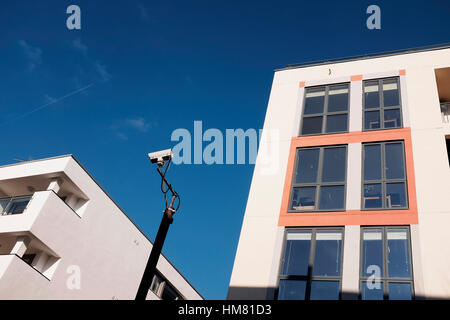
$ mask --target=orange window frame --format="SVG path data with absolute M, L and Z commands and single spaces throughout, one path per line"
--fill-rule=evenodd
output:
M 371 131 L 363 131 L 314 136 L 292 137 L 291 142 L 290 149 L 278 225 L 281 226 L 332 226 L 355 225 L 391 225 L 414 224 L 418 223 L 417 201 L 411 135 L 411 129 L 408 127 L 398 129 Z M 297 148 L 358 143 L 390 141 L 396 140 L 403 140 L 405 148 L 405 158 L 407 185 L 408 202 L 409 206 L 408 209 L 372 210 L 350 210 L 330 212 L 288 212 L 295 162 Z M 348 167 L 347 171 L 352 169 Z

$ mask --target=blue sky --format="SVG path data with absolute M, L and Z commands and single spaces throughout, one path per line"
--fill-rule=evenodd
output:
M 262 128 L 274 69 L 293 63 L 349 56 L 450 42 L 450 3 L 446 0 L 410 1 L 195 1 L 55 1 L 17 1 L 2 2 L 0 13 L 0 128 L 2 132 L 2 148 L 0 164 L 14 163 L 14 158 L 28 160 L 73 153 L 143 231 L 152 239 L 156 234 L 163 206 L 157 173 L 147 160 L 146 153 L 171 147 L 170 134 L 177 128 L 193 129 L 193 120 L 202 120 L 204 129 Z M 225 299 L 253 171 L 253 165 L 174 165 L 169 172 L 170 180 L 182 198 L 182 205 L 169 232 L 163 252 L 207 299 Z M 373 3 L 381 7 L 381 30 L 367 30 L 365 9 Z M 81 7 L 81 30 L 67 30 L 66 25 L 66 9 L 72 3 Z

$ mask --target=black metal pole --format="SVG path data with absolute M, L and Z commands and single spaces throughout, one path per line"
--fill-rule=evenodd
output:
M 147 296 L 151 283 L 155 274 L 156 266 L 169 228 L 171 223 L 174 221 L 171 215 L 169 216 L 165 211 L 153 245 L 143 276 L 136 296 L 136 300 L 145 300 Z
M 135 300 L 145 300 L 151 285 L 156 270 L 156 266 L 160 256 L 165 239 L 169 229 L 170 225 L 173 221 L 173 215 L 175 211 L 173 207 L 175 199 L 179 198 L 178 194 L 174 191 L 171 185 L 169 184 L 161 170 L 161 166 L 158 166 L 157 170 L 170 191 L 172 192 L 172 198 L 169 206 L 165 209 L 161 223 L 159 228 L 144 272 Z M 167 207 L 167 201 L 166 204 Z

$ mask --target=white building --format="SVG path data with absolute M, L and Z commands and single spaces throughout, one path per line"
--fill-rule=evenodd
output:
M 381 299 L 450 298 L 450 171 L 449 166 L 450 142 L 450 46 L 446 45 L 288 66 L 275 72 L 260 145 L 231 278 L 228 299 Z M 263 155 L 278 152 L 278 172 L 269 174 L 263 170 L 266 164 Z M 279 132 L 277 138 L 268 138 L 271 131 Z M 367 285 L 375 278 L 379 282 L 375 287 Z
M 9 299 L 134 299 L 136 295 L 152 246 L 151 242 L 72 155 L 41 160 L 24 162 L 0 167 L 0 300 Z M 159 276 L 155 277 L 146 299 L 203 299 L 195 289 L 165 257 L 161 255 L 157 267 Z

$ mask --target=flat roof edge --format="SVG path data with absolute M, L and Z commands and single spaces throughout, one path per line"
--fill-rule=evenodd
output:
M 450 47 L 450 42 L 443 44 L 426 46 L 414 48 L 407 49 L 403 49 L 391 51 L 387 51 L 376 53 L 366 54 L 348 57 L 339 58 L 323 60 L 293 64 L 288 64 L 286 67 L 275 69 L 274 72 L 316 66 L 348 62 L 360 60 L 364 60 L 378 58 L 386 57 L 404 54 L 409 54 L 423 52 L 438 50 L 449 49 Z

